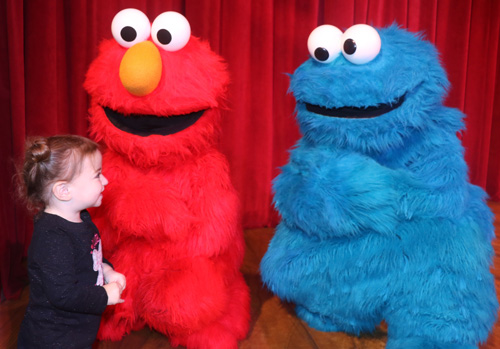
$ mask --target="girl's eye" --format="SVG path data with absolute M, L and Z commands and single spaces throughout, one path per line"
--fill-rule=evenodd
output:
M 142 12 L 136 9 L 128 8 L 130 9 L 125 9 L 117 13 L 113 19 L 111 27 L 113 37 L 121 46 L 127 48 L 131 47 L 137 43 L 147 40 L 150 35 L 151 25 L 146 15 Z
M 165 12 L 159 15 L 154 21 L 151 28 L 151 36 L 156 45 L 167 51 L 177 51 L 183 48 L 189 41 L 191 33 L 190 24 L 184 16 L 177 12 L 169 11 L 170 12 Z
M 334 26 L 330 25 L 321 25 L 313 30 L 309 36 L 307 44 L 310 55 L 318 62 L 323 63 L 330 63 L 340 54 L 341 50 L 341 41 L 340 41 L 342 34 L 341 30 Z

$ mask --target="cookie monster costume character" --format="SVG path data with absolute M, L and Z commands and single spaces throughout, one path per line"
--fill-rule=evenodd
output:
M 492 256 L 491 241 L 494 235 L 491 212 L 485 203 L 485 192 L 468 182 L 462 147 L 456 135 L 462 128 L 462 115 L 458 110 L 445 107 L 442 102 L 449 84 L 434 47 L 419 36 L 394 26 L 378 30 L 366 25 L 356 25 L 342 32 L 334 26 L 326 25 L 315 29 L 309 37 L 308 46 L 311 57 L 291 75 L 291 90 L 296 100 L 297 119 L 303 136 L 291 151 L 290 159 L 274 182 L 274 202 L 282 217 L 261 264 L 262 280 L 279 298 L 295 303 L 297 315 L 311 326 L 322 331 L 343 331 L 353 334 L 372 331 L 384 319 L 388 326 L 387 348 L 476 348 L 477 344 L 486 340 L 496 318 L 497 304 L 493 277 L 489 272 Z
M 103 145 L 103 172 L 109 180 L 101 207 L 91 212 L 105 242 L 103 246 L 116 268 L 127 276 L 127 287 L 122 295 L 124 303 L 107 309 L 104 314 L 98 336 L 102 339 L 118 340 L 131 331 L 140 329 L 146 325 L 168 336 L 173 346 L 182 345 L 192 348 L 237 348 L 237 341 L 245 337 L 249 327 L 249 291 L 239 270 L 243 260 L 244 242 L 239 216 L 239 201 L 230 180 L 227 161 L 216 147 L 221 104 L 225 95 L 228 77 L 225 63 L 203 42 L 191 35 L 188 21 L 178 12 L 161 13 L 151 24 L 145 14 L 135 9 L 125 9 L 115 16 L 112 23 L 113 39 L 102 41 L 98 55 L 89 68 L 84 86 L 91 97 L 90 134 Z

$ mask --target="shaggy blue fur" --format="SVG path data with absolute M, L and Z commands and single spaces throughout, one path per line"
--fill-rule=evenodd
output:
M 343 331 L 354 334 L 373 330 L 384 319 L 388 325 L 388 348 L 476 348 L 478 343 L 485 341 L 496 319 L 498 305 L 491 272 L 493 227 L 491 212 L 486 204 L 483 190 L 469 183 L 461 144 L 455 134 L 463 128 L 461 112 L 441 105 L 449 84 L 434 47 L 421 37 L 394 26 L 378 30 L 383 46 L 374 60 L 364 65 L 353 65 L 341 55 L 331 63 L 323 64 L 310 59 L 301 65 L 291 77 L 291 90 L 297 101 L 297 119 L 303 136 L 291 151 L 290 159 L 274 182 L 274 203 L 282 218 L 261 265 L 263 281 L 281 299 L 295 303 L 297 315 L 314 328 L 325 331 Z M 406 96 L 400 107 L 378 117 L 356 119 L 325 116 L 306 110 L 306 103 L 328 108 L 339 107 L 366 107 L 395 102 L 399 96 Z

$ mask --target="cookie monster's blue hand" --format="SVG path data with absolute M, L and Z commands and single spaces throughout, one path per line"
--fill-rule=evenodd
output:
M 311 147 L 300 144 L 291 155 L 290 163 L 282 168 L 282 172 L 275 181 L 274 188 L 276 193 L 274 199 L 276 207 L 281 214 L 283 220 L 292 227 L 296 227 L 308 234 L 323 238 L 329 237 L 352 236 L 371 233 L 394 234 L 397 223 L 397 215 L 399 196 L 395 189 L 399 172 L 382 166 L 373 159 L 362 154 L 344 151 L 334 151 L 325 147 Z
M 373 330 L 383 318 L 389 325 L 387 348 L 476 348 L 478 343 L 486 340 L 495 321 L 498 307 L 492 275 L 489 271 L 492 255 L 491 240 L 493 236 L 492 215 L 486 204 L 483 190 L 469 183 L 461 144 L 455 134 L 463 128 L 461 112 L 442 105 L 449 84 L 434 47 L 417 36 L 393 26 L 378 31 L 366 25 L 356 25 L 343 32 L 333 26 L 321 26 L 312 32 L 307 45 L 312 58 L 302 64 L 291 77 L 291 90 L 297 102 L 297 119 L 303 136 L 291 151 L 290 160 L 274 182 L 275 206 L 283 217 L 260 265 L 264 284 L 281 298 L 296 303 L 296 313 L 310 325 L 323 331 L 344 331 L 355 334 Z

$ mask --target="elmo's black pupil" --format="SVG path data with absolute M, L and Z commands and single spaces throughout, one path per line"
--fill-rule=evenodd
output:
M 164 45 L 166 45 L 170 43 L 172 39 L 172 37 L 169 31 L 165 29 L 162 29 L 157 32 L 157 38 L 160 43 Z
M 349 55 L 350 55 L 354 54 L 357 48 L 355 41 L 352 39 L 347 39 L 344 43 L 344 52 Z
M 321 61 L 325 61 L 328 59 L 329 55 L 328 51 L 324 48 L 320 47 L 314 51 L 314 55 L 317 60 Z
M 121 30 L 120 34 L 124 41 L 131 42 L 135 40 L 137 36 L 137 33 L 134 28 L 130 27 L 131 26 L 126 26 Z

